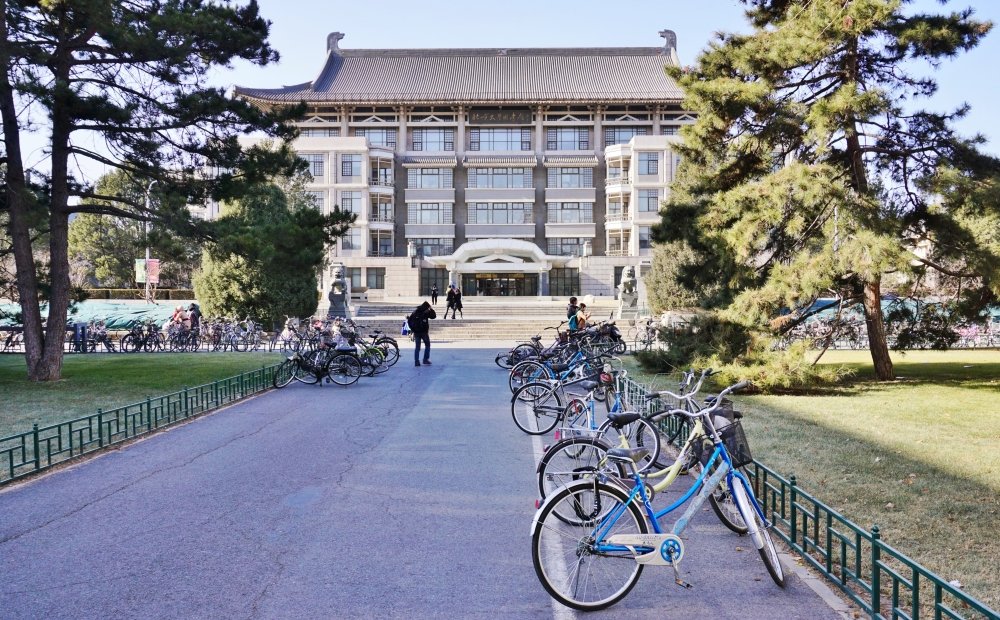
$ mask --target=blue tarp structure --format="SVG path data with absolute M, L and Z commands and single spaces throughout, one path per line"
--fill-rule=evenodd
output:
M 68 316 L 67 323 L 86 322 L 93 320 L 105 320 L 108 330 L 127 330 L 134 324 L 141 323 L 149 319 L 161 325 L 167 321 L 177 305 L 182 305 L 186 308 L 195 300 L 166 300 L 153 304 L 144 301 L 122 300 L 87 300 L 76 305 L 77 312 Z M 0 316 L 13 315 L 20 311 L 18 304 L 0 303 Z M 12 318 L 0 318 L 0 327 L 18 325 Z M 43 304 L 42 311 L 43 317 L 47 316 L 47 307 Z

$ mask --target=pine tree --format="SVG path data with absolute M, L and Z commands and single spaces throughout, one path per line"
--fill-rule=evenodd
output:
M 816 298 L 832 295 L 862 305 L 876 375 L 881 381 L 894 378 L 881 306 L 883 277 L 933 268 L 979 278 L 978 303 L 989 303 L 1000 290 L 1000 264 L 995 241 L 969 225 L 974 211 L 996 218 L 996 199 L 981 200 L 996 183 L 1000 162 L 977 151 L 984 138 L 958 136 L 952 125 L 968 111 L 967 107 L 941 114 L 921 109 L 922 100 L 935 93 L 935 81 L 911 73 L 923 60 L 933 65 L 977 45 L 993 25 L 974 19 L 971 9 L 940 15 L 907 13 L 907 0 L 744 0 L 753 31 L 746 35 L 721 35 L 701 54 L 695 69 L 668 68 L 685 92 L 687 108 L 697 113 L 698 122 L 683 131 L 682 166 L 654 239 L 661 242 L 685 240 L 701 259 L 697 268 L 683 269 L 678 281 L 695 291 L 709 283 L 722 283 L 725 294 L 702 302 L 720 309 L 727 319 L 758 329 L 776 325 L 787 331 L 804 319 Z M 930 239 L 931 255 L 913 254 L 920 239 Z
M 68 225 L 72 212 L 94 213 L 143 220 L 187 234 L 214 235 L 191 218 L 185 205 L 240 196 L 249 186 L 302 167 L 290 149 L 242 148 L 237 137 L 257 130 L 278 138 L 289 138 L 295 130 L 283 122 L 302 114 L 301 106 L 268 113 L 207 84 L 210 72 L 240 59 L 264 66 L 279 59 L 267 42 L 269 23 L 261 17 L 255 0 L 240 6 L 229 2 L 136 0 L 0 0 L 0 99 L 6 184 L 2 207 L 10 215 L 6 225 L 16 263 L 18 297 L 23 310 L 26 363 L 30 380 L 57 380 L 61 375 L 63 335 L 70 295 Z M 147 187 L 155 179 L 156 199 L 149 202 L 101 194 L 80 181 L 72 166 L 80 160 L 91 160 L 122 171 Z M 47 133 L 50 170 L 44 175 L 26 168 L 21 135 L 40 126 Z M 46 235 L 49 274 L 40 274 L 33 259 L 40 227 Z M 48 291 L 49 311 L 46 324 L 39 315 L 40 292 Z M 87 148 L 94 138 L 104 143 L 101 149 Z M 44 200 L 32 190 L 44 186 Z

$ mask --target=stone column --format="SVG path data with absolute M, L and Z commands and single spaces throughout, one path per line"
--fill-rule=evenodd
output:
M 545 203 L 545 189 L 547 182 L 547 170 L 542 163 L 546 146 L 544 122 L 546 106 L 538 105 L 535 110 L 535 127 L 534 138 L 535 146 L 534 151 L 537 161 L 533 176 L 535 183 L 535 203 L 533 207 L 533 214 L 535 225 L 535 242 L 545 249 L 548 241 L 545 234 L 546 208 Z
M 345 105 L 340 108 L 341 123 L 340 132 L 342 137 L 346 137 L 349 136 L 349 124 L 350 113 L 351 109 Z
M 661 135 L 661 109 L 659 106 L 655 106 L 652 112 L 653 116 L 653 130 L 652 128 L 653 135 Z
M 455 191 L 455 202 L 453 206 L 453 218 L 455 229 L 454 248 L 465 242 L 465 224 L 467 220 L 467 206 L 465 200 L 465 190 L 467 183 L 466 169 L 463 165 L 463 160 L 466 149 L 466 106 L 460 105 L 455 108 L 457 124 L 455 139 L 455 149 L 457 161 L 453 176 L 453 180 Z
M 408 107 L 401 106 L 396 108 L 398 119 L 398 127 L 397 146 L 395 150 L 396 154 L 401 154 L 407 150 L 408 150 L 407 121 Z
M 596 106 L 592 108 L 594 121 L 593 125 L 594 137 L 592 141 L 598 161 L 598 165 L 594 172 L 595 194 L 596 201 L 594 205 L 595 237 L 592 244 L 591 255 L 602 255 L 605 250 L 605 220 L 607 204 L 607 199 L 605 182 L 607 174 L 607 162 L 604 156 L 603 116 L 604 106 Z M 583 270 L 581 264 L 581 275 Z
M 539 287 L 538 296 L 550 296 L 549 274 L 549 270 L 539 272 Z

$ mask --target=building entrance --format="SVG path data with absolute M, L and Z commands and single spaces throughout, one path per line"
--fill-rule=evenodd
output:
M 464 296 L 538 296 L 538 274 L 522 273 L 475 273 L 473 274 L 463 274 L 462 283 L 462 291 Z

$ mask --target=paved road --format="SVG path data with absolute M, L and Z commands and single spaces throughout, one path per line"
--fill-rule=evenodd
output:
M 0 617 L 7 618 L 491 618 L 573 617 L 569 611 L 552 602 L 537 581 L 531 564 L 529 531 L 534 495 L 532 442 L 511 424 L 504 372 L 493 366 L 491 349 L 437 348 L 432 367 L 413 368 L 402 361 L 391 373 L 347 388 L 293 384 L 92 460 L 0 492 Z M 696 587 L 688 591 L 673 585 L 670 569 L 650 568 L 627 599 L 608 611 L 586 617 L 840 619 L 800 578 L 792 575 L 785 591 L 774 586 L 747 541 L 725 531 L 709 512 L 690 529 L 684 575 Z

